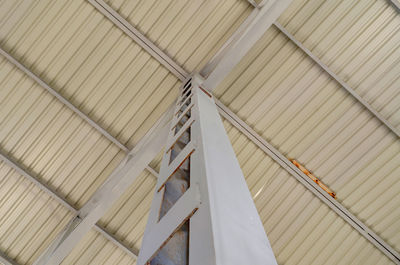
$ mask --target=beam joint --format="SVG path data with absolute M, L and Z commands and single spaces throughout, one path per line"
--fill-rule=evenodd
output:
M 60 240 L 55 240 L 41 257 L 35 261 L 34 265 L 56 265 L 60 264 L 82 238 L 94 227 L 97 222 L 113 205 L 118 199 L 129 187 L 143 171 L 151 161 L 161 150 L 169 131 L 168 124 L 173 110 L 172 105 L 167 112 L 156 122 L 154 129 L 150 130 L 140 141 L 136 147 L 132 150 L 112 173 L 98 190 L 93 194 L 89 200 L 79 211 L 75 218 L 79 220 L 75 226 L 71 229 L 68 228 L 59 235 Z
M 79 214 L 79 211 L 59 194 L 49 187 L 41 182 L 36 178 L 34 177 L 14 161 L 6 155 L 0 152 L 0 159 L 17 172 L 25 178 L 34 183 L 37 187 L 43 191 L 58 202 L 65 207 L 70 211 L 76 216 Z M 126 246 L 112 235 L 109 233 L 102 227 L 97 224 L 96 223 L 94 229 L 100 233 L 119 247 L 121 247 L 128 255 L 132 257 L 137 258 L 137 251 L 133 250 Z M 158 176 L 158 173 L 154 171 L 154 176 Z
M 258 9 L 254 9 L 250 15 L 226 43 L 211 60 L 201 71 L 201 75 L 206 78 L 203 86 L 212 92 L 233 69 L 264 34 L 269 28 L 279 17 L 290 4 L 293 0 L 272 0 L 267 2 L 264 6 Z

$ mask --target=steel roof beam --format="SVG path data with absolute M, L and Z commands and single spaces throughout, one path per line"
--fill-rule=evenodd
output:
M 6 58 L 11 63 L 31 78 L 75 113 L 87 122 L 100 133 L 105 137 L 115 144 L 122 150 L 127 153 L 130 152 L 128 148 L 104 129 L 76 107 L 60 94 L 41 79 L 7 52 L 0 47 L 0 54 Z M 63 198 L 63 196 L 59 194 L 45 184 L 44 184 L 34 177 L 4 153 L 0 152 L 0 159 L 2 160 L 24 177 L 26 178 L 52 197 L 54 199 L 75 214 L 79 213 L 77 209 Z M 138 252 L 129 248 L 111 235 L 101 227 L 95 224 L 94 228 L 97 231 L 121 248 L 129 255 L 135 258 L 137 257 Z M 150 172 L 153 177 L 158 178 L 158 174 L 154 169 L 149 166 L 146 166 L 146 170 Z
M 395 8 L 397 12 L 400 12 L 400 1 L 398 0 L 388 0 L 391 5 Z
M 0 47 L 0 54 L 3 56 L 11 63 L 31 78 L 38 84 L 45 89 L 62 103 L 84 120 L 106 138 L 112 142 L 122 150 L 126 153 L 130 151 L 127 147 L 98 124 L 88 116 L 70 102 L 53 88 L 51 87 L 39 77 L 35 74 L 32 71 L 22 64 L 10 54 L 6 51 Z M 145 168 L 157 178 L 158 174 L 154 175 L 155 170 L 148 166 Z
M 208 88 L 212 92 L 251 49 L 255 44 L 264 34 L 274 22 L 284 11 L 293 0 L 270 0 L 266 4 L 260 8 L 255 8 L 249 16 L 233 35 L 228 40 L 225 44 L 211 60 L 201 71 L 201 75 L 206 79 L 203 86 Z
M 252 6 L 256 8 L 260 8 L 264 6 L 266 4 L 271 1 L 275 1 L 273 0 L 247 0 L 247 2 L 249 2 Z
M 173 110 L 172 105 L 167 112 L 161 117 L 153 127 L 140 141 L 137 146 L 133 149 L 110 175 L 100 188 L 95 192 L 84 206 L 80 209 L 78 213 L 52 243 L 39 259 L 34 262 L 34 265 L 56 265 L 60 264 L 76 245 L 95 225 L 100 218 L 105 214 L 136 179 L 156 155 L 160 152 L 163 147 L 169 131 L 168 123 L 172 115 Z
M 0 152 L 0 159 L 2 160 L 9 166 L 24 177 L 35 184 L 39 188 L 51 197 L 69 210 L 76 215 L 77 215 L 79 211 L 73 205 L 66 201 L 66 199 L 49 187 L 38 180 L 29 173 L 19 165 L 6 155 Z M 94 229 L 116 245 L 126 252 L 130 256 L 136 259 L 139 252 L 130 248 L 125 245 L 120 241 L 108 232 L 102 227 L 95 223 Z
M 374 116 L 379 120 L 390 130 L 398 137 L 400 137 L 400 130 L 395 127 L 385 118 L 377 111 L 364 99 L 336 74 L 325 64 L 314 54 L 308 49 L 290 33 L 279 23 L 275 21 L 274 25 L 288 38 L 299 48 L 304 52 L 317 64 L 328 74 L 335 80 L 350 94 L 370 112 Z

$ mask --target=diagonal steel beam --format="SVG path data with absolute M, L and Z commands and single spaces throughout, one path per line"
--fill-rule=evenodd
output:
M 52 95 L 74 112 L 93 127 L 104 136 L 120 148 L 126 152 L 129 150 L 121 143 L 114 137 L 104 129 L 76 107 L 60 94 L 56 90 L 51 87 L 39 77 L 26 67 L 22 64 L 10 54 L 2 48 L 0 46 L 0 54 L 3 56 L 11 63 L 31 78 L 38 84 L 45 89 Z
M 256 8 L 260 8 L 267 4 L 269 2 L 274 1 L 272 0 L 247 0 L 248 3 L 252 5 L 252 6 Z
M 385 118 L 377 111 L 364 99 L 336 74 L 325 64 L 314 54 L 308 49 L 290 33 L 280 23 L 276 22 L 273 24 L 288 38 L 299 48 L 304 52 L 317 64 L 328 74 L 335 80 L 350 94 L 360 103 L 373 115 L 385 125 L 390 130 L 398 137 L 400 137 L 400 130 L 395 127 Z
M 391 5 L 395 8 L 397 12 L 400 12 L 400 1 L 398 0 L 388 0 Z
M 34 265 L 56 265 L 60 264 L 76 245 L 95 225 L 100 218 L 107 212 L 123 193 L 124 193 L 156 155 L 160 152 L 163 147 L 169 131 L 168 123 L 172 115 L 173 110 L 172 105 L 168 110 L 156 124 L 140 141 L 136 146 L 110 175 L 100 188 L 96 191 L 64 230 L 52 243 L 39 259 L 34 262 Z
M 3 56 L 11 63 L 31 78 L 38 84 L 45 89 L 67 107 L 88 123 L 101 134 L 116 145 L 122 150 L 126 153 L 130 151 L 127 147 L 98 124 L 88 116 L 70 102 L 53 88 L 51 87 L 39 77 L 35 74 L 32 71 L 22 64 L 10 54 L 6 51 L 0 47 L 0 54 Z M 145 167 L 153 176 L 157 178 L 159 176 L 154 172 L 156 171 L 149 166 Z
M 55 191 L 51 188 L 41 182 L 24 169 L 4 153 L 0 152 L 0 159 L 4 161 L 8 165 L 21 175 L 27 179 L 32 182 L 39 188 L 51 197 L 69 210 L 76 215 L 80 212 L 62 196 Z M 94 229 L 123 250 L 130 256 L 136 259 L 139 252 L 128 247 L 108 232 L 102 227 L 98 224 L 95 224 Z
M 118 146 L 122 150 L 128 154 L 129 149 L 89 117 L 76 107 L 60 94 L 51 87 L 45 82 L 7 52 L 0 47 L 0 54 L 6 58 L 11 63 L 31 78 L 75 113 L 87 122 L 105 137 Z M 4 161 L 8 165 L 37 186 L 43 191 L 50 195 L 54 199 L 72 212 L 78 215 L 78 210 L 72 205 L 60 194 L 59 194 L 51 188 L 34 177 L 21 166 L 5 154 L 0 151 L 0 160 Z M 138 252 L 131 249 L 111 235 L 101 227 L 95 224 L 94 228 L 97 231 L 121 248 L 131 257 L 137 258 Z M 158 174 L 154 169 L 147 165 L 146 170 L 150 172 L 153 177 L 158 178 Z
M 249 126 L 220 101 L 216 100 L 216 101 L 220 114 L 230 122 L 234 126 L 243 133 L 254 143 L 277 162 L 286 170 L 309 190 L 319 198 L 340 216 L 363 236 L 392 260 L 397 264 L 400 264 L 400 255 L 386 242 L 373 231 L 351 213 L 342 205 L 325 192 L 322 188 L 315 183 L 307 176 L 290 162 L 286 157 L 259 135 Z M 104 8 L 110 12 L 111 7 L 105 5 Z M 212 72 L 212 67 L 207 68 L 205 72 Z M 103 9 L 99 9 L 99 11 L 106 15 L 105 11 Z M 239 30 L 239 35 L 243 35 L 243 29 Z M 249 21 L 245 23 L 247 28 L 251 23 Z M 120 24 L 113 22 L 123 30 L 120 25 Z M 222 47 L 230 46 L 228 43 Z M 151 42 L 147 38 L 146 42 Z M 254 12 L 255 16 L 259 13 Z M 88 0 L 89 2 L 93 2 L 93 0 Z M 268 7 L 269 3 L 264 7 Z M 250 18 L 251 21 L 254 17 Z
M 126 245 L 126 244 L 115 238 L 116 237 L 107 231 L 102 227 L 97 224 L 92 228 L 96 231 L 103 235 L 103 236 L 114 244 L 123 251 L 130 256 L 135 260 L 137 259 L 139 252 L 137 249 L 133 249 L 130 247 Z
M 208 88 L 212 92 L 233 69 L 264 34 L 278 17 L 279 17 L 290 4 L 293 0 L 271 0 L 266 3 L 262 1 L 265 5 L 259 8 L 254 9 L 250 15 L 219 51 L 202 70 L 201 73 L 206 79 L 203 86 Z

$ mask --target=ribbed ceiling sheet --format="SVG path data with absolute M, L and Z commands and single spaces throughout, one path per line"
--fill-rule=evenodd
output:
M 257 147 L 245 136 L 225 120 L 225 127 L 230 138 L 263 223 L 275 255 L 279 264 L 292 265 L 305 264 L 303 265 L 336 264 L 393 264 L 391 261 L 340 217 L 331 210 L 294 178 Z
M 273 25 L 258 43 L 215 91 L 216 96 L 261 135 L 289 158 L 296 159 L 336 192 L 339 201 L 396 249 L 400 251 L 400 140 L 357 102 Z M 0 1 L 0 45 L 67 99 L 129 148 L 133 147 L 176 98 L 181 82 L 86 1 L 42 0 Z M 0 56 L 0 151 L 12 158 L 35 177 L 61 194 L 71 204 L 78 208 L 84 204 L 122 159 L 124 153 L 87 123 L 6 60 Z M 384 0 L 336 0 L 295 0 L 278 21 L 396 127 L 400 129 L 400 32 L 400 15 Z M 268 235 L 279 264 L 392 264 L 391 261 L 274 162 L 242 134 L 225 121 L 225 125 Z M 246 0 L 204 1 L 125 1 L 109 0 L 109 4 L 134 26 L 188 71 L 200 70 L 253 9 Z M 20 264 L 32 264 L 72 217 L 70 212 L 4 163 L 0 163 L 0 249 Z M 144 172 L 101 220 L 99 224 L 134 251 L 139 250 L 156 180 L 149 172 Z M 135 264 L 135 260 L 97 232 L 91 231 L 74 249 L 62 264 Z M 160 153 L 150 165 L 158 170 L 161 159 Z
M 65 226 L 72 217 L 72 213 L 44 192 L 40 190 L 37 186 L 22 176 L 3 162 L 0 162 L 0 250 L 20 264 L 32 264 L 47 247 L 56 236 Z
M 68 265 L 72 264 L 77 265 L 132 265 L 136 264 L 135 259 L 131 257 L 124 252 L 106 239 L 96 231 L 91 230 L 79 243 L 74 249 L 69 256 L 67 256 L 61 264 L 64 265 Z
M 159 1 L 155 0 L 140 0 L 136 1 L 124 0 L 107 0 L 106 2 L 130 23 L 178 63 L 189 72 L 198 71 L 205 65 L 240 25 L 252 11 L 252 7 L 247 1 L 239 0 L 226 0 L 222 1 L 208 0 L 198 0 L 194 1 L 186 0 Z
M 256 61 L 249 66 L 243 65 L 244 70 L 240 77 L 231 74 L 233 80 L 226 90 L 218 89 L 217 93 L 222 101 L 234 110 L 244 120 L 253 126 L 255 130 L 288 157 L 296 159 L 317 176 L 335 192 L 338 199 L 362 220 L 364 220 L 383 237 L 394 243 L 399 250 L 398 233 L 387 233 L 388 226 L 395 226 L 400 232 L 399 213 L 400 205 L 399 194 L 400 182 L 398 176 L 400 161 L 400 143 L 397 137 L 392 133 L 323 72 L 280 34 L 274 28 L 267 35 L 277 36 L 266 46 L 263 53 L 254 57 Z M 275 42 L 286 42 L 283 47 Z M 244 95 L 254 94 L 251 98 Z M 266 60 L 258 65 L 259 60 Z M 254 71 L 259 73 L 253 76 Z M 382 226 L 383 221 L 386 225 Z
M 341 0 L 335 1 L 313 0 L 306 1 L 300 0 L 295 0 L 278 21 L 285 26 L 291 33 L 326 64 L 361 96 L 365 99 L 388 120 L 396 127 L 400 129 L 400 92 L 399 88 L 400 72 L 400 14 L 387 0 L 371 0 L 353 1 Z

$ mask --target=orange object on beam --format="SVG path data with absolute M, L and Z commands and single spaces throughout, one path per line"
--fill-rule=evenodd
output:
M 289 159 L 291 162 L 305 174 L 309 177 L 316 183 L 324 190 L 335 199 L 336 199 L 336 193 L 331 190 L 316 177 L 308 170 L 297 161 L 293 159 Z

